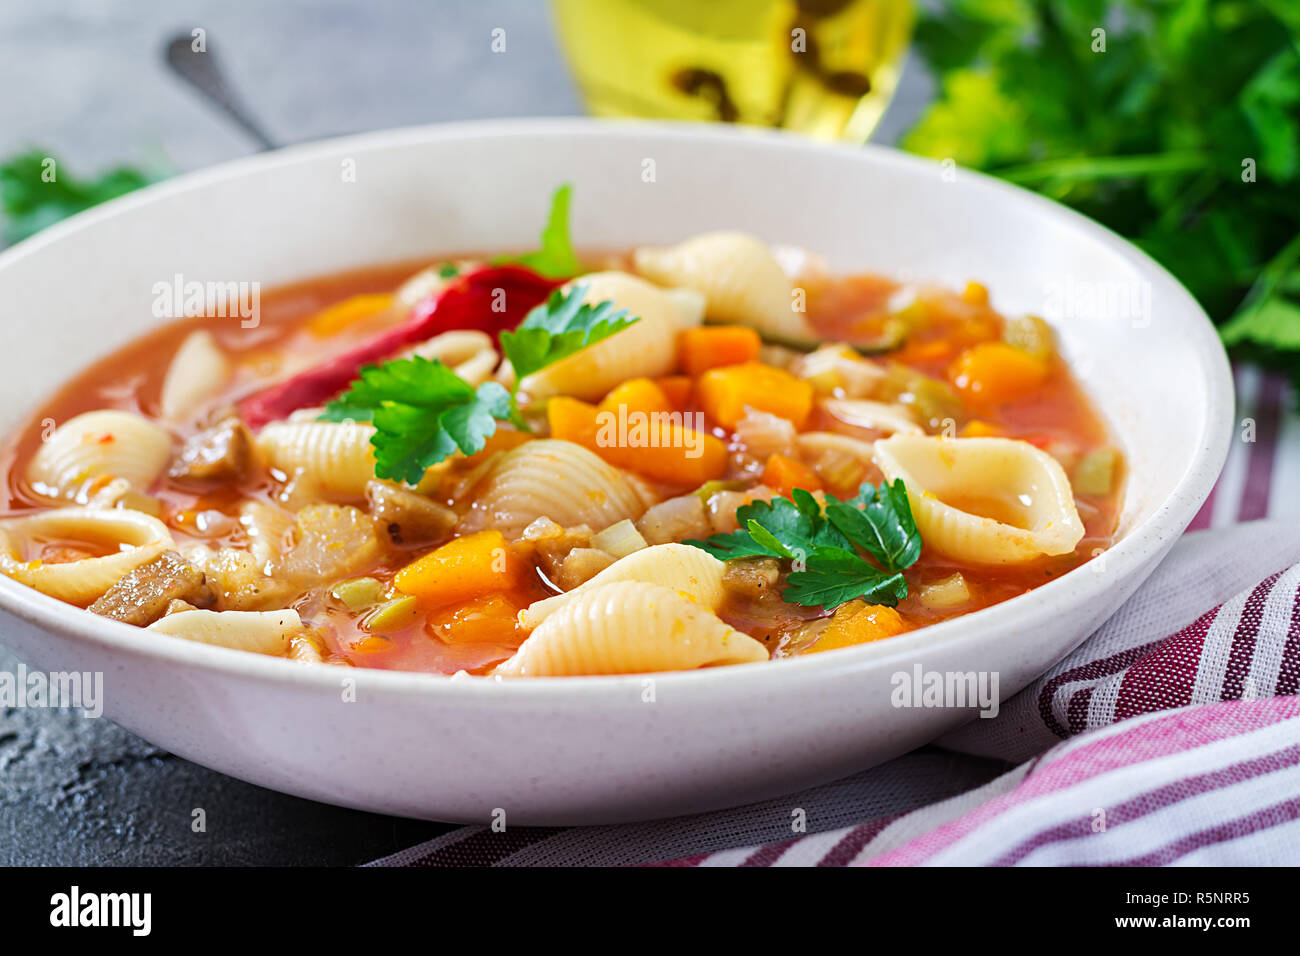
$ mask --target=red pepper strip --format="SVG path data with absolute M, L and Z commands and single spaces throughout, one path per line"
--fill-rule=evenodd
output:
M 492 335 L 516 327 L 532 308 L 543 302 L 562 281 L 549 279 L 521 266 L 486 267 L 464 275 L 417 303 L 402 324 L 384 330 L 340 355 L 244 398 L 239 404 L 240 415 L 251 428 L 259 428 L 300 408 L 322 404 L 339 394 L 357 377 L 360 368 L 443 332 L 464 329 L 481 330 Z

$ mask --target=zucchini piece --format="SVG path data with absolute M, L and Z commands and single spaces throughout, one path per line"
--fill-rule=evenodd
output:
M 1076 494 L 1097 495 L 1106 495 L 1112 491 L 1114 484 L 1114 475 L 1119 456 L 1116 450 L 1108 447 L 1087 452 L 1075 465 L 1071 478 L 1073 490 Z
M 1005 343 L 1043 361 L 1050 359 L 1055 350 L 1054 334 L 1050 326 L 1042 319 L 1036 316 L 1026 315 L 1009 321 L 1005 325 L 1002 338 Z

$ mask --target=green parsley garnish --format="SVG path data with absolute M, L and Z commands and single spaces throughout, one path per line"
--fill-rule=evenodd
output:
M 593 304 L 582 301 L 588 286 L 578 282 L 566 293 L 558 289 L 552 292 L 547 302 L 532 309 L 515 331 L 501 332 L 499 339 L 503 354 L 510 361 L 516 375 L 520 379 L 604 339 L 637 321 L 626 310 L 618 309 L 608 300 Z
M 916 32 L 916 46 L 939 79 L 940 94 L 903 141 L 914 152 L 982 169 L 1072 206 L 1138 244 L 1180 279 L 1221 327 L 1222 338 L 1240 355 L 1288 369 L 1300 386 L 1300 14 L 1294 0 L 1155 2 L 1151 0 L 1021 0 L 952 0 L 925 8 Z
M 320 421 L 368 421 L 374 423 L 375 475 L 417 485 L 427 470 L 458 450 L 468 456 L 482 449 L 502 419 L 524 426 L 515 393 L 492 381 L 473 388 L 440 361 L 415 356 L 364 367 L 345 392 L 327 405 Z M 533 309 L 515 332 L 502 332 L 500 338 L 502 353 L 511 360 L 518 380 L 611 335 L 639 320 L 606 300 L 592 305 L 582 302 L 587 286 L 579 282 L 566 293 L 555 290 L 546 303 Z
M 737 509 L 736 515 L 742 529 L 726 534 L 717 534 L 704 541 L 685 541 L 725 560 L 746 557 L 775 557 L 792 563 L 783 597 L 788 603 L 832 608 L 859 596 L 873 603 L 894 606 L 909 593 L 902 571 L 918 559 L 922 547 L 903 483 L 897 479 L 892 485 L 864 483 L 855 497 L 843 502 L 826 493 L 824 508 L 808 490 L 794 489 L 790 499 L 779 497 L 767 502 L 757 501 Z M 861 557 L 859 548 L 877 561 L 876 565 Z
M 328 405 L 321 421 L 371 421 L 377 430 L 370 441 L 375 450 L 375 476 L 417 485 L 428 469 L 458 449 L 467 456 L 480 450 L 496 428 L 496 419 L 510 416 L 512 404 L 508 391 L 497 382 L 486 382 L 475 389 L 439 361 L 416 356 L 361 368 L 360 377 L 336 400 Z
M 0 205 L 5 221 L 4 238 L 10 242 L 17 242 L 60 220 L 98 204 L 125 194 L 156 181 L 160 176 L 123 166 L 112 169 L 95 178 L 80 179 L 67 174 L 62 164 L 44 150 L 34 149 L 5 160 L 0 166 Z
M 541 247 L 537 251 L 518 257 L 515 261 L 546 277 L 555 279 L 572 277 L 582 270 L 571 242 L 568 218 L 572 189 L 571 184 L 563 184 L 553 193 L 548 217 L 540 238 Z

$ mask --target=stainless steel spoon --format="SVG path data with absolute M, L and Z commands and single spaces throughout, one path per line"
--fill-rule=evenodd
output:
M 165 59 L 169 67 L 257 142 L 262 150 L 270 150 L 282 145 L 271 138 L 253 118 L 234 92 L 212 51 L 194 51 L 192 37 L 188 32 L 176 36 L 166 44 Z

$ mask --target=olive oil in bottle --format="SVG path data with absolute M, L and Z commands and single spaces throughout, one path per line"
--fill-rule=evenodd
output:
M 604 116 L 713 121 L 783 127 L 825 140 L 864 141 L 875 127 L 894 93 L 911 33 L 913 13 L 911 0 L 553 0 L 553 12 L 561 42 L 591 113 Z

